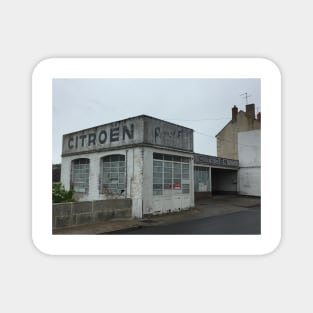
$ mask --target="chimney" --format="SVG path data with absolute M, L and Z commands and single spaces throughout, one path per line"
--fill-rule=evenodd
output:
M 247 105 L 246 106 L 246 115 L 248 119 L 253 120 L 255 119 L 255 104 L 249 104 Z
M 261 113 L 260 111 L 257 115 L 257 120 L 260 121 L 261 121 Z
M 238 109 L 235 104 L 234 107 L 232 109 L 232 122 L 236 122 L 237 120 Z

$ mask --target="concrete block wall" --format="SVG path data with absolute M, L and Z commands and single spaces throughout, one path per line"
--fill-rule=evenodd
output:
M 115 218 L 130 218 L 132 214 L 132 199 L 113 199 L 111 200 L 105 200 L 89 201 L 77 202 L 63 203 L 53 204 L 52 211 L 53 209 L 52 219 L 53 217 L 52 226 L 53 228 L 68 227 L 79 225 L 90 224 L 106 221 Z

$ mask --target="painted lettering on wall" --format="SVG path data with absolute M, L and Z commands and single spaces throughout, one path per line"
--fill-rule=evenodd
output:
M 234 167 L 238 167 L 239 165 L 239 161 L 237 160 L 227 159 L 225 158 L 212 156 L 195 154 L 195 164 L 204 164 L 214 166 Z
M 182 136 L 183 131 L 181 130 L 173 130 L 169 131 L 167 130 L 163 130 L 162 133 L 160 127 L 155 127 L 154 131 L 154 135 L 155 143 L 158 143 L 158 140 L 161 140 L 161 134 L 163 138 L 178 139 Z
M 107 144 L 112 142 L 116 142 L 123 141 L 129 139 L 134 139 L 134 124 L 130 124 L 130 127 L 124 125 L 120 127 L 111 127 L 107 129 L 103 129 L 98 132 L 94 132 L 86 134 L 80 134 L 69 137 L 68 142 L 68 148 L 72 150 L 77 148 L 88 147 L 99 144 L 102 145 Z
M 157 141 L 160 137 L 160 127 L 156 127 L 155 130 L 155 143 L 157 143 Z

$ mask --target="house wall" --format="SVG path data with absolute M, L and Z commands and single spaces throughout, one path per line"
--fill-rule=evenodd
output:
M 237 148 L 237 136 L 238 128 L 237 124 L 233 124 L 231 121 L 218 136 L 216 141 L 217 143 L 217 156 L 220 157 L 228 158 L 233 159 L 238 159 Z
M 254 131 L 238 132 L 238 143 L 239 165 L 239 169 L 238 176 L 239 184 L 238 188 L 239 194 L 246 195 L 257 196 L 261 196 L 261 130 L 252 130 Z
M 241 111 L 236 115 L 236 120 L 230 121 L 224 128 L 216 137 L 217 141 L 217 156 L 227 158 L 234 159 L 238 160 L 238 133 L 240 132 L 253 130 L 260 129 L 261 125 L 261 122 L 245 112 Z
M 239 187 L 239 194 L 243 195 L 256 196 L 261 196 L 261 190 L 260 185 L 261 169 L 259 168 L 240 168 L 238 173 Z

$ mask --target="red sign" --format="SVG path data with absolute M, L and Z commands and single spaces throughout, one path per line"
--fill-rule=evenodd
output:
M 181 184 L 180 183 L 176 183 L 172 186 L 175 187 L 172 189 L 179 190 L 181 189 Z

